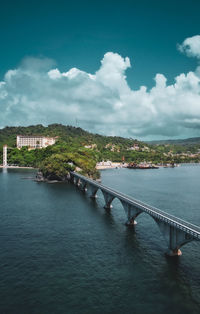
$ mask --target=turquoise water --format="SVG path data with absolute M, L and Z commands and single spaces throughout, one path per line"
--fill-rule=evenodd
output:
M 33 170 L 8 170 L 8 172 L 0 172 L 0 244 L 0 313 L 73 313 L 77 314 L 116 313 L 200 313 L 200 243 L 192 242 L 182 248 L 183 255 L 178 258 L 170 258 L 165 256 L 166 244 L 157 226 L 150 216 L 143 214 L 137 218 L 138 225 L 132 229 L 125 227 L 126 217 L 122 207 L 118 201 L 114 199 L 112 211 L 108 212 L 103 209 L 104 202 L 100 191 L 96 201 L 91 200 L 88 196 L 69 183 L 46 184 L 34 182 L 31 178 L 35 175 Z M 180 167 L 172 169 L 144 170 L 117 169 L 102 171 L 102 183 L 144 201 L 170 213 L 196 224 L 200 226 L 200 167 Z

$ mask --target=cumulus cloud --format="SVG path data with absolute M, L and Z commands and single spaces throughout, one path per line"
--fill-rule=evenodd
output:
M 182 52 L 186 53 L 189 57 L 195 57 L 200 58 L 200 35 L 195 35 L 197 36 L 190 37 L 185 39 L 183 43 L 180 45 L 178 45 L 178 49 Z
M 124 58 L 117 53 L 109 52 L 104 55 L 99 69 L 93 74 L 82 71 L 76 68 L 72 68 L 65 72 L 61 72 L 55 65 L 53 61 L 48 59 L 42 59 L 26 58 L 17 69 L 10 70 L 5 74 L 4 79 L 0 84 L 1 126 L 10 125 L 26 125 L 39 123 L 48 124 L 53 123 L 74 124 L 77 118 L 80 122 L 80 126 L 88 130 L 102 134 L 144 138 L 181 137 L 187 136 L 200 135 L 200 72 L 198 68 L 195 72 L 183 73 L 176 77 L 174 84 L 167 85 L 167 78 L 162 74 L 156 74 L 154 87 L 148 91 L 146 87 L 142 86 L 137 90 L 132 90 L 129 86 L 126 79 L 126 71 L 131 65 L 128 57 Z M 197 44 L 186 39 L 180 47 L 187 54 L 192 54 L 197 57 L 200 52 Z

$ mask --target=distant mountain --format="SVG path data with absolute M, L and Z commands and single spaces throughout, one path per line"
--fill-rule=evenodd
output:
M 147 144 L 156 145 L 161 145 L 159 144 L 163 145 L 161 144 L 166 145 L 164 144 L 178 145 L 191 145 L 200 144 L 200 137 L 196 137 L 192 138 L 182 139 L 169 140 L 171 139 L 167 140 L 158 140 L 150 141 L 146 141 Z

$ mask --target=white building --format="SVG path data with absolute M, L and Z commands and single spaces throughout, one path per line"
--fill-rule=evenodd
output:
M 112 164 L 112 161 L 106 160 L 108 161 L 102 161 L 98 163 L 97 162 L 97 166 L 108 166 L 109 167 L 110 166 L 111 168 Z
M 35 136 L 17 135 L 17 148 L 19 148 L 19 149 L 25 146 L 27 146 L 31 149 L 40 148 L 44 148 L 50 145 L 56 144 L 55 143 L 56 139 L 55 137 L 51 137 Z
M 127 150 L 131 150 L 136 151 L 140 150 L 140 148 L 138 144 L 134 144 L 132 147 L 128 148 L 127 149 Z

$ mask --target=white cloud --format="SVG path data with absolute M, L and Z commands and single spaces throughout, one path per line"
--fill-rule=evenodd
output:
M 75 124 L 75 120 L 78 119 L 80 126 L 90 131 L 107 134 L 143 138 L 179 137 L 200 135 L 200 71 L 197 66 L 196 72 L 183 73 L 175 78 L 175 83 L 167 86 L 167 78 L 162 74 L 155 74 L 155 85 L 149 92 L 145 86 L 141 86 L 139 90 L 132 90 L 128 85 L 126 78 L 125 71 L 131 66 L 129 58 L 123 58 L 117 53 L 108 52 L 103 57 L 100 68 L 93 75 L 75 68 L 62 72 L 54 66 L 53 60 L 43 59 L 26 58 L 17 69 L 9 70 L 0 84 L 0 113 L 1 125 L 27 125 L 39 123 L 48 124 L 52 123 Z M 197 57 L 198 51 L 190 42 L 190 49 Z M 182 48 L 189 44 L 184 41 Z
M 49 77 L 52 79 L 58 79 L 62 77 L 62 75 L 58 69 L 56 68 L 57 69 L 53 69 L 48 72 Z
M 185 39 L 181 45 L 178 45 L 178 49 L 182 52 L 186 53 L 189 57 L 195 57 L 200 58 L 200 35 L 195 35 L 197 36 L 190 37 Z

